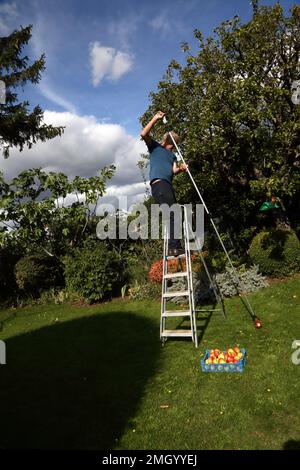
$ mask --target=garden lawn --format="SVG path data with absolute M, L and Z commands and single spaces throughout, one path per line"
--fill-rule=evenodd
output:
M 198 321 L 200 342 L 198 350 L 190 340 L 168 340 L 162 348 L 159 337 L 160 303 L 151 301 L 146 302 L 119 300 L 92 306 L 81 306 L 69 304 L 36 306 L 0 312 L 2 323 L 0 339 L 5 340 L 7 353 L 7 365 L 0 365 L 0 399 L 1 405 L 0 448 L 135 449 L 267 449 L 300 448 L 300 367 L 291 362 L 292 342 L 300 337 L 300 279 L 293 279 L 259 291 L 249 297 L 255 311 L 264 324 L 262 330 L 255 330 L 250 317 L 239 298 L 226 300 L 227 320 L 216 312 L 210 319 Z M 207 348 L 226 348 L 237 345 L 246 348 L 247 359 L 244 373 L 203 373 L 200 368 L 200 359 Z

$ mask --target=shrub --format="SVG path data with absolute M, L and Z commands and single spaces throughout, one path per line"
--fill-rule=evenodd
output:
M 18 288 L 15 277 L 14 269 L 16 262 L 20 259 L 21 255 L 18 250 L 12 247 L 1 247 L 0 250 L 0 301 L 3 301 L 12 297 L 15 296 L 16 292 Z
M 74 250 L 73 256 L 68 256 L 64 258 L 65 270 L 65 280 L 68 291 L 72 292 L 76 292 L 84 298 L 89 304 L 120 293 L 120 289 L 124 283 L 124 267 L 120 256 L 114 251 L 109 251 L 105 243 L 97 242 L 87 245 L 83 248 Z
M 161 294 L 161 285 L 153 283 L 149 283 L 139 284 L 137 283 L 128 290 L 129 294 L 132 299 L 139 300 L 157 300 L 160 298 Z
M 269 231 L 262 231 L 253 238 L 249 250 L 250 257 L 253 263 L 259 265 L 260 270 L 263 274 L 274 275 L 288 275 L 299 271 L 300 267 L 300 243 L 294 231 L 276 228 Z
M 161 283 L 163 274 L 163 260 L 161 259 L 154 262 L 152 265 L 148 274 L 149 280 L 152 282 Z M 179 260 L 174 259 L 170 259 L 168 262 L 168 272 L 172 273 L 182 270 L 179 266 Z M 193 263 L 193 270 L 197 272 L 200 268 L 201 264 L 198 259 L 197 255 L 191 254 L 191 259 Z M 181 259 L 182 269 L 184 272 L 186 269 L 186 264 L 185 259 Z M 205 252 L 202 256 L 206 256 Z
M 243 293 L 248 293 L 253 292 L 261 288 L 268 286 L 267 280 L 259 272 L 259 266 L 252 266 L 251 268 L 243 271 L 239 270 L 235 272 L 238 274 L 240 281 L 240 285 Z M 222 295 L 226 297 L 231 297 L 236 295 L 239 293 L 239 289 L 237 289 L 236 275 L 232 269 L 227 267 L 225 273 L 217 274 L 215 278 L 217 284 Z
M 19 288 L 27 294 L 25 295 L 31 295 L 35 296 L 41 293 L 42 290 L 48 289 L 51 287 L 63 285 L 62 267 L 59 260 L 53 257 L 39 254 L 27 255 L 21 258 L 16 264 L 14 269 L 16 282 Z
M 151 267 L 148 276 L 150 281 L 153 282 L 160 283 L 162 282 L 163 270 L 163 260 L 161 259 L 159 260 L 154 262 Z M 178 262 L 175 260 L 168 260 L 168 272 L 176 272 L 177 270 L 177 266 Z

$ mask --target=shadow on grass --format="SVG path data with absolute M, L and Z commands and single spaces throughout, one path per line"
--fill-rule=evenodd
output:
M 115 312 L 111 314 L 102 314 L 92 317 L 61 323 L 6 340 L 7 364 L 1 368 L 0 385 L 1 418 L 0 437 L 0 448 L 5 449 L 17 448 L 88 449 L 112 449 L 126 428 L 134 425 L 134 417 L 148 379 L 154 374 L 158 364 L 160 349 L 157 327 L 149 320 L 130 313 Z
M 290 440 L 286 442 L 285 443 L 283 447 L 283 450 L 300 450 L 300 441 L 292 440 Z

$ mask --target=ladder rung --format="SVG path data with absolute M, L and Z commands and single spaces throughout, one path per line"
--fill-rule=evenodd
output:
M 183 272 L 169 273 L 164 275 L 164 278 L 175 278 L 183 276 L 187 276 L 189 274 L 185 271 Z
M 183 254 L 181 254 L 177 256 L 166 256 L 166 259 L 175 259 L 184 258 L 186 256 L 184 252 Z
M 173 317 L 184 316 L 188 316 L 188 318 L 191 314 L 191 311 L 187 310 L 179 310 L 175 311 L 167 311 L 162 313 L 162 316 L 165 317 Z
M 179 330 L 164 330 L 161 335 L 163 337 L 193 337 L 192 330 L 181 330 L 177 329 Z
M 172 297 L 183 296 L 187 296 L 189 295 L 189 291 L 187 290 L 185 291 L 181 291 L 175 292 L 177 291 L 171 292 L 167 292 L 163 294 L 163 297 Z

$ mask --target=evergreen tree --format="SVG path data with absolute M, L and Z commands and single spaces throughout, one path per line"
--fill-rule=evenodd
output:
M 0 38 L 0 81 L 4 83 L 6 94 L 5 99 L 2 98 L 0 102 L 0 148 L 2 148 L 4 158 L 9 157 L 9 147 L 17 146 L 21 152 L 26 144 L 30 149 L 38 140 L 45 141 L 62 134 L 64 127 L 56 127 L 43 123 L 43 111 L 39 105 L 35 106 L 32 112 L 29 111 L 29 101 L 19 102 L 17 93 L 14 91 L 19 87 L 23 87 L 28 82 L 36 84 L 40 80 L 42 71 L 45 69 L 45 56 L 44 54 L 30 65 L 28 56 L 22 56 L 22 51 L 24 47 L 29 41 L 31 37 L 32 25 L 15 31 L 7 37 Z

